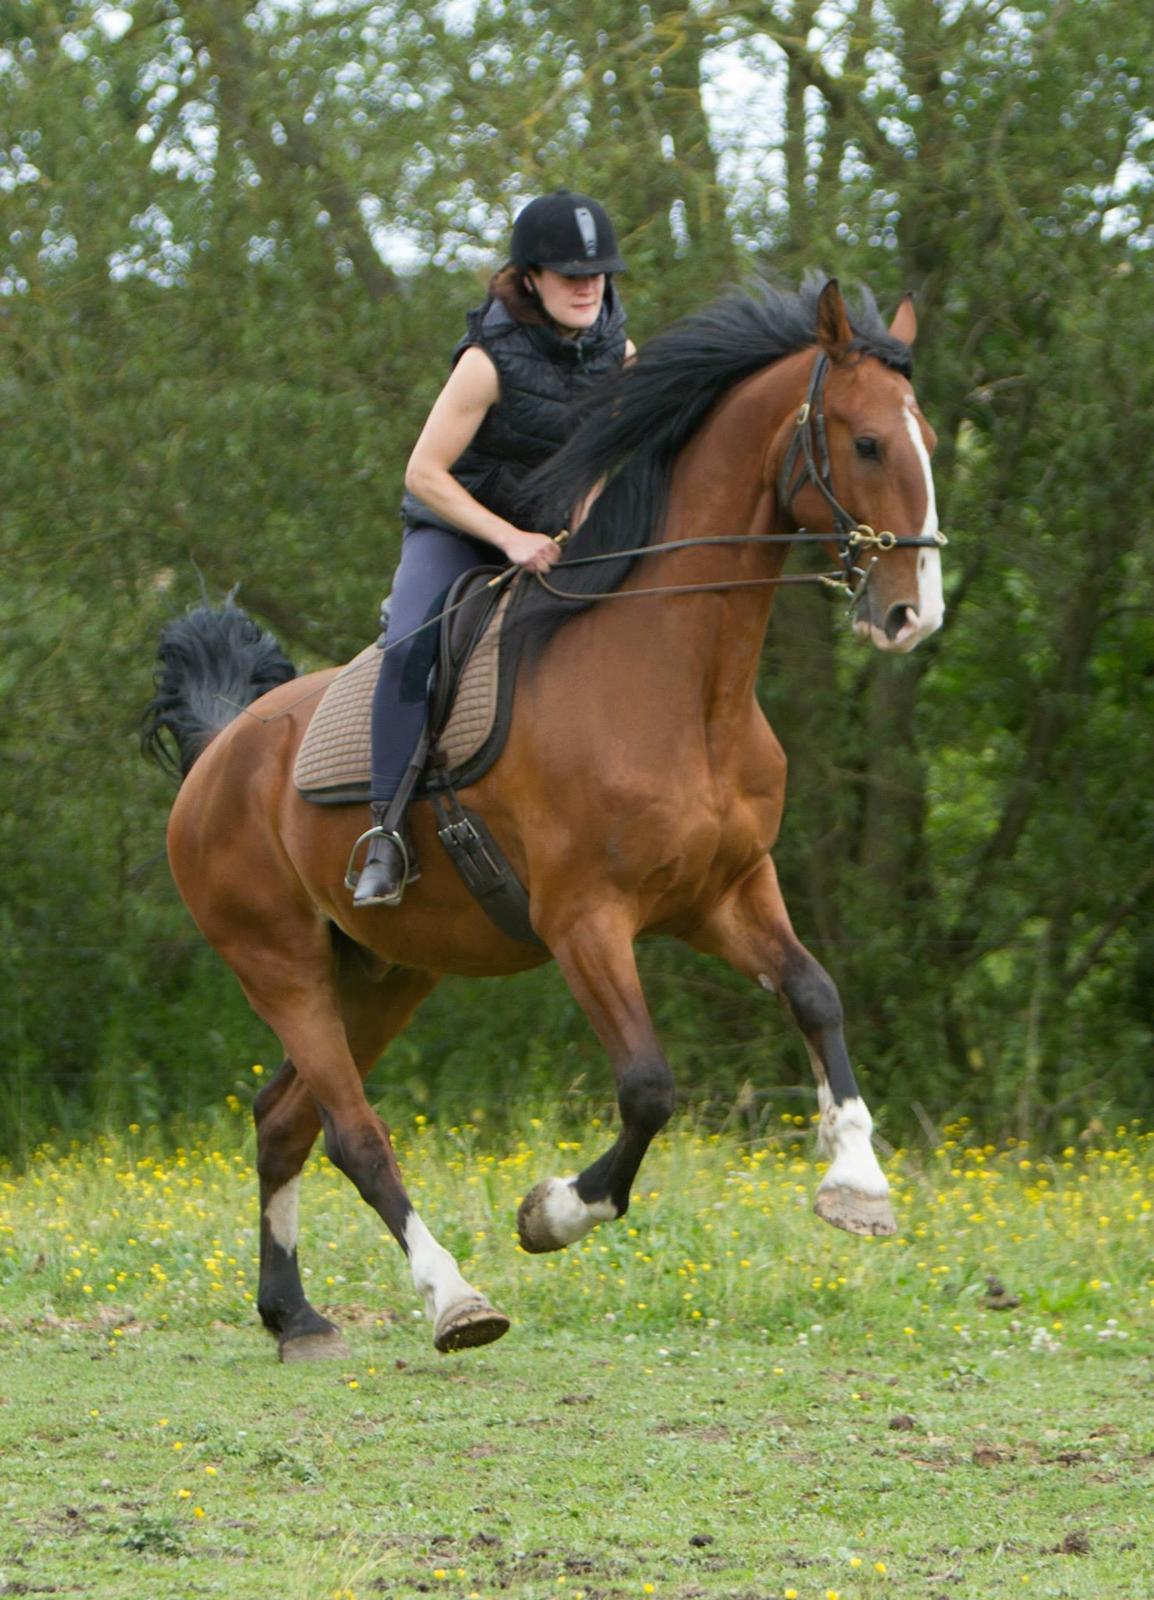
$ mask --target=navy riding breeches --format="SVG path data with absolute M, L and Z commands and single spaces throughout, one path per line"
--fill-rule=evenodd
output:
M 441 625 L 431 625 L 410 638 L 403 637 L 442 610 L 449 589 L 460 575 L 478 566 L 497 563 L 502 559 L 495 546 L 468 536 L 426 526 L 405 529 L 400 560 L 393 585 L 385 651 L 373 700 L 372 730 L 371 801 L 385 803 L 394 797 L 424 729 L 428 712 L 427 681 L 436 657 Z

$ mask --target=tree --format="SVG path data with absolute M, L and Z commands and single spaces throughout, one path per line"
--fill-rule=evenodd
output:
M 233 586 L 305 667 L 347 657 L 369 637 L 395 555 L 402 467 L 469 305 L 477 302 L 519 203 L 548 186 L 574 182 L 600 195 L 621 221 L 633 331 L 640 339 L 752 268 L 794 280 L 809 265 L 868 280 L 883 301 L 918 292 L 917 392 L 940 437 L 935 473 L 949 549 L 946 630 L 908 661 L 866 656 L 816 594 L 784 595 L 767 646 L 763 696 L 793 760 L 793 805 L 779 855 L 795 919 L 838 977 L 872 1093 L 900 1123 L 914 1099 L 1026 1128 L 1102 1105 L 1148 1111 L 1154 897 L 1150 871 L 1150 461 L 1142 425 L 1151 403 L 1150 15 L 1136 0 L 1061 1 L 1031 13 L 977 0 L 703 3 L 480 3 L 469 13 L 392 0 L 239 7 L 224 0 L 138 0 L 131 11 L 31 0 L 5 17 L 0 42 L 0 182 L 5 204 L 0 304 L 3 601 L 0 1040 L 14 1088 L 0 1121 L 29 1135 L 47 1120 L 203 1104 L 261 1037 L 174 902 L 161 858 L 165 785 L 138 766 L 132 737 L 156 630 L 174 608 Z M 700 1094 L 802 1077 L 802 1061 L 767 1069 L 765 998 L 657 946 L 643 958 L 671 1050 Z M 538 977 L 531 1009 L 491 997 L 490 1091 L 509 1055 L 581 1074 L 598 1059 L 560 985 Z M 461 1003 L 450 986 L 400 1051 L 414 1096 L 463 1075 Z

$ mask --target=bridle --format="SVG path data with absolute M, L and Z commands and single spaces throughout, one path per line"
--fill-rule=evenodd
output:
M 857 599 L 869 575 L 855 563 L 858 553 L 869 549 L 888 550 L 896 548 L 942 548 L 949 542 L 940 530 L 929 536 L 899 536 L 887 531 L 876 532 L 867 524 L 859 523 L 838 500 L 833 490 L 823 397 L 831 360 L 824 350 L 818 350 L 805 399 L 797 415 L 795 431 L 784 456 L 776 487 L 780 512 L 789 516 L 795 497 L 807 483 L 812 483 L 831 508 L 835 524 L 834 543 L 838 544 L 845 585 Z M 787 537 L 794 540 L 815 538 L 829 542 L 829 535 L 814 535 L 808 530 L 800 529 Z
M 587 604 L 593 600 L 690 593 L 817 582 L 847 594 L 855 606 L 864 592 L 874 562 L 863 568 L 857 562 L 862 551 L 907 548 L 940 549 L 949 543 L 941 530 L 925 536 L 899 536 L 889 531 L 877 531 L 850 515 L 833 491 L 824 406 L 824 389 L 830 366 L 830 357 L 820 349 L 814 361 L 804 402 L 796 416 L 795 429 L 783 459 L 776 486 L 779 511 L 787 517 L 798 494 L 807 483 L 812 483 L 830 506 L 835 526 L 832 534 L 799 527 L 790 533 L 700 536 L 595 555 L 566 557 L 565 567 L 657 554 L 708 544 L 763 544 L 832 543 L 838 545 L 841 573 L 807 573 L 699 584 L 609 591 L 594 595 L 559 590 L 542 573 L 535 573 L 538 584 L 556 598 Z
M 783 534 L 732 534 L 699 536 L 585 556 L 568 555 L 563 565 L 570 567 L 655 555 L 703 545 L 760 545 L 814 543 L 839 545 L 840 573 L 808 573 L 587 593 L 571 592 L 555 587 L 540 571 L 532 574 L 538 585 L 559 600 L 584 605 L 610 600 L 727 591 L 736 589 L 818 583 L 849 596 L 851 614 L 866 589 L 873 563 L 864 569 L 856 564 L 857 553 L 868 549 L 941 548 L 949 542 L 940 531 L 928 536 L 898 536 L 889 531 L 878 532 L 853 518 L 833 493 L 823 401 L 824 387 L 830 364 L 825 352 L 819 350 L 777 481 L 778 504 L 786 515 L 804 484 L 812 482 L 830 506 L 836 524 L 833 534 L 802 528 Z M 525 569 L 509 565 L 496 574 L 488 583 L 428 618 L 405 635 L 389 639 L 380 647 L 382 654 L 395 648 L 492 590 L 528 575 Z M 261 722 L 274 721 L 292 711 L 299 704 L 323 692 L 323 686 L 307 692 L 270 716 L 263 717 L 246 706 L 235 705 L 236 710 Z M 570 537 L 567 529 L 556 537 L 564 545 Z M 235 704 L 219 695 L 224 704 Z

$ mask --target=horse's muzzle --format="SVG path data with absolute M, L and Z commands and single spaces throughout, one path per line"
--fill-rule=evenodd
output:
M 908 653 L 940 626 L 942 618 L 940 611 L 923 618 L 916 604 L 907 600 L 894 602 L 880 616 L 871 603 L 872 596 L 867 592 L 857 606 L 854 622 L 854 632 L 871 640 L 877 648 L 888 653 Z

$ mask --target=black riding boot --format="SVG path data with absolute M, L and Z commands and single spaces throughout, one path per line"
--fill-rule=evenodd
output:
M 368 838 L 365 858 L 353 895 L 354 907 L 396 906 L 400 903 L 409 874 L 409 852 L 400 833 L 383 831 L 383 824 L 390 805 L 373 803 L 371 809 L 375 831 Z

